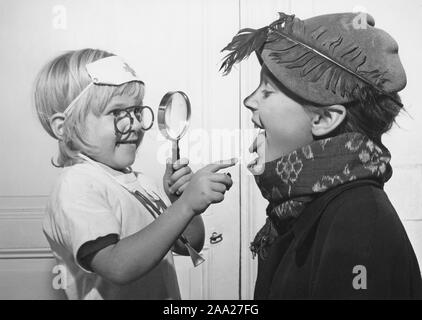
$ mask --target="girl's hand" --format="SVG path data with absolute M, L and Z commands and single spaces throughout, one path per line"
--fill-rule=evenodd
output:
M 237 163 L 237 159 L 232 159 L 228 161 L 222 161 L 211 164 L 199 170 L 192 176 L 190 181 L 184 189 L 183 193 L 180 197 L 178 201 L 183 201 L 184 203 L 192 213 L 196 215 L 200 214 L 206 210 L 210 204 L 215 203 L 223 202 L 225 192 L 232 186 L 233 182 L 229 175 L 222 173 L 217 173 L 219 170 L 233 166 Z
M 167 159 L 166 166 L 166 170 L 163 177 L 163 183 L 164 189 L 167 195 L 172 203 L 178 199 L 183 192 L 187 186 L 193 175 L 191 168 L 188 165 L 190 160 L 183 158 L 172 164 L 170 159 Z

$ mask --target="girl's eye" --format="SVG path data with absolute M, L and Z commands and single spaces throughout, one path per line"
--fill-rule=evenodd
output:
M 109 113 L 116 119 L 119 120 L 125 117 L 126 116 L 126 112 L 116 109 L 118 110 L 114 110 Z
M 111 114 L 115 117 L 118 118 L 123 116 L 124 115 L 124 111 L 120 110 L 121 109 L 118 109 L 110 111 L 109 115 L 110 114 Z

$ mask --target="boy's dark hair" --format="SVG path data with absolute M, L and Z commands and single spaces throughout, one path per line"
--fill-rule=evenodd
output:
M 395 119 L 403 108 L 388 96 L 379 94 L 376 90 L 368 86 L 355 91 L 355 101 L 343 104 L 347 111 L 345 118 L 339 126 L 327 135 L 314 137 L 315 140 L 319 140 L 350 132 L 357 132 L 366 136 L 375 142 L 381 143 L 381 136 L 390 130 L 395 121 Z M 302 98 L 290 90 L 279 81 L 268 69 L 264 64 L 262 67 L 265 73 L 277 86 L 283 93 L 309 110 L 324 115 L 329 107 L 325 106 L 319 106 Z M 400 96 L 396 92 L 390 95 L 396 100 L 401 102 Z
M 381 136 L 390 130 L 402 108 L 389 97 L 379 94 L 371 88 L 364 88 L 358 95 L 357 100 L 344 104 L 344 106 L 347 110 L 345 118 L 341 124 L 329 135 L 334 136 L 348 132 L 359 132 L 376 142 L 381 142 Z M 396 100 L 401 101 L 400 97 L 397 93 L 391 94 Z

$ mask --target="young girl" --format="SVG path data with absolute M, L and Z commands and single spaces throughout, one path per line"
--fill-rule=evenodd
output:
M 44 223 L 44 232 L 58 261 L 66 269 L 62 283 L 69 299 L 179 299 L 180 295 L 170 248 L 180 254 L 187 255 L 187 250 L 178 239 L 182 233 L 197 251 L 201 251 L 204 241 L 204 227 L 200 215 L 210 204 L 223 201 L 225 192 L 233 183 L 228 175 L 216 173 L 220 169 L 230 167 L 235 162 L 210 164 L 193 175 L 186 160 L 167 165 L 163 180 L 166 195 L 142 173 L 132 171 L 130 167 L 134 162 L 137 150 L 145 133 L 153 124 L 153 115 L 150 108 L 143 105 L 144 85 L 132 68 L 120 58 L 104 51 L 87 49 L 66 53 L 54 59 L 43 68 L 36 82 L 35 103 L 39 118 L 44 128 L 59 144 L 59 155 L 56 166 L 65 167 L 51 194 Z M 166 209 L 165 201 L 167 195 L 175 202 Z M 155 220 L 155 208 L 162 212 Z
M 362 14 L 343 13 L 319 16 L 304 20 L 281 13 L 278 20 L 259 30 L 243 29 L 224 50 L 230 51 L 222 66 L 227 74 L 235 64 L 255 52 L 262 66 L 260 85 L 243 103 L 251 111 L 254 124 L 263 130 L 251 148 L 260 157 L 250 165 L 263 196 L 269 201 L 266 224 L 258 233 L 251 245 L 251 251 L 259 256 L 255 295 L 256 299 L 319 299 L 422 298 L 422 286 L 420 270 L 414 252 L 398 216 L 382 187 L 391 178 L 390 154 L 381 141 L 381 136 L 390 129 L 402 106 L 398 94 L 406 86 L 406 77 L 398 55 L 398 44 L 384 31 L 374 28 L 375 22 L 371 16 L 366 16 L 368 23 L 363 23 Z

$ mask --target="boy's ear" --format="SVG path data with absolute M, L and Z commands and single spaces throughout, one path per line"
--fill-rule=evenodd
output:
M 334 105 L 327 107 L 323 108 L 322 113 L 315 113 L 312 119 L 312 134 L 315 136 L 324 136 L 330 133 L 340 125 L 344 119 L 346 115 L 346 108 L 342 105 Z
M 50 126 L 54 134 L 58 140 L 62 140 L 64 132 L 64 125 L 65 115 L 62 113 L 56 113 L 50 118 L 49 123 L 50 121 Z

